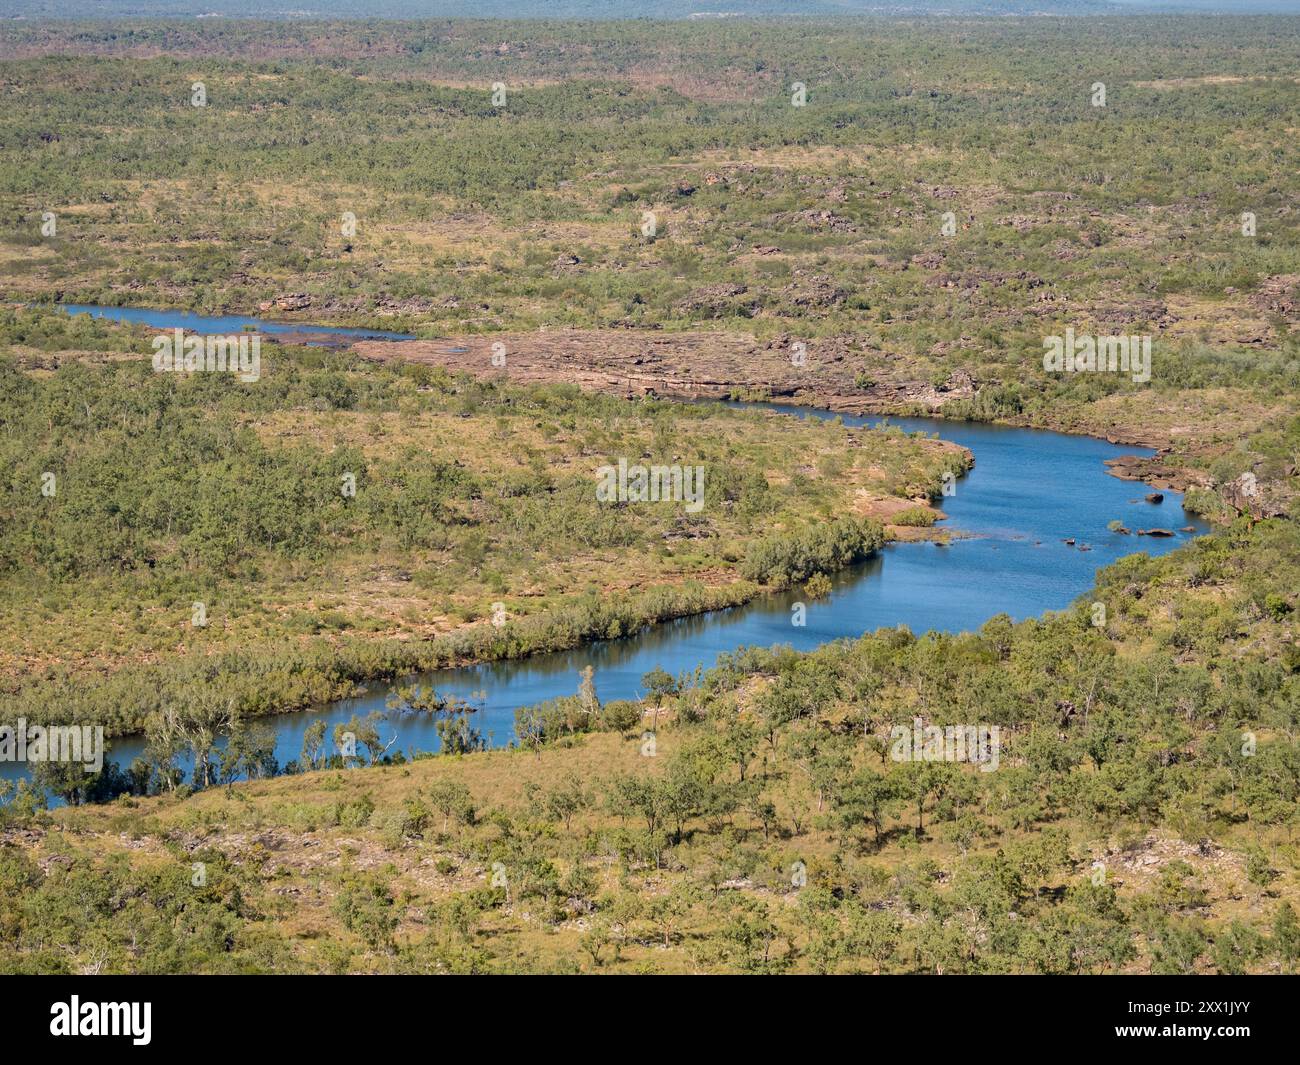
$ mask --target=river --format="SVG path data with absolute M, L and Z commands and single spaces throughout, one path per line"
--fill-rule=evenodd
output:
M 418 679 L 481 706 L 474 723 L 498 746 L 512 741 L 514 709 L 577 691 L 580 670 L 591 664 L 601 700 L 636 697 L 643 674 L 658 666 L 673 674 L 713 665 L 721 654 L 743 646 L 787 644 L 801 651 L 883 627 L 907 625 L 915 632 L 972 630 L 1001 612 L 1017 620 L 1064 608 L 1093 585 L 1095 571 L 1134 551 L 1163 555 L 1209 527 L 1181 511 L 1181 494 L 1165 490 L 1161 504 L 1145 502 L 1146 487 L 1107 475 L 1103 461 L 1124 454 L 1150 454 L 1149 450 L 1114 445 L 1095 438 L 937 419 L 842 416 L 846 425 L 873 426 L 885 423 L 937 435 L 971 449 L 977 465 L 941 503 L 951 527 L 964 535 L 944 547 L 928 543 L 892 544 L 869 562 L 833 575 L 831 596 L 807 605 L 805 626 L 794 626 L 791 606 L 804 598 L 798 590 L 765 596 L 744 606 L 677 620 L 624 638 L 585 645 L 572 651 L 434 672 Z M 377 684 L 361 696 L 303 712 L 273 717 L 281 765 L 299 755 L 305 728 L 322 717 L 332 725 L 383 707 L 391 685 Z M 235 330 L 235 321 L 259 328 L 278 325 L 253 319 L 212 319 L 131 309 L 131 320 L 164 328 Z M 392 718 L 383 738 L 398 737 L 395 750 L 436 750 L 437 740 L 431 720 Z M 109 756 L 125 766 L 142 751 L 143 738 L 132 736 L 115 741 Z M 1137 537 L 1107 530 L 1113 518 L 1132 529 L 1158 527 L 1175 530 L 1172 538 Z M 797 417 L 832 418 L 832 412 L 774 404 L 749 404 Z M 318 326 L 294 326 L 296 332 L 321 332 Z M 356 330 L 344 334 L 374 336 L 374 331 Z

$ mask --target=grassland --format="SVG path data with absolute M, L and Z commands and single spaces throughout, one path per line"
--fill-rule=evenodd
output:
M 926 534 L 937 479 L 968 460 L 939 442 L 657 399 L 736 396 L 1054 427 L 1159 447 L 1156 459 L 1116 470 L 1182 488 L 1218 530 L 1164 558 L 1121 560 L 1075 610 L 955 636 L 885 630 L 808 654 L 743 650 L 706 677 L 667 682 L 645 717 L 590 690 L 542 709 L 521 748 L 327 769 L 195 790 L 167 772 L 167 750 L 107 803 L 50 811 L 31 788 L 8 789 L 0 813 L 0 971 L 1290 973 L 1300 965 L 1297 542 L 1300 22 L 1292 18 L 687 23 L 17 23 L 0 27 L 0 299 L 0 508 L 0 714 L 107 722 L 120 732 L 179 705 L 203 734 L 214 706 L 259 714 L 347 693 L 361 678 L 564 646 L 754 595 L 756 558 L 801 571 L 819 529 L 862 547 L 882 522 L 894 536 Z M 334 352 L 275 347 L 258 387 L 149 373 L 145 333 L 16 306 L 60 300 L 228 311 L 411 331 L 421 339 Z M 602 511 L 590 493 L 593 470 L 619 458 L 705 463 L 713 493 L 699 521 L 675 509 Z M 1042 341 L 1065 329 L 1153 336 L 1152 378 L 1043 372 Z M 984 722 L 1003 730 L 1000 768 L 890 758 L 892 728 Z M 43 471 L 59 471 L 53 505 L 36 493 Z M 355 502 L 336 491 L 342 473 L 359 475 Z
M 551 381 L 604 375 L 627 354 L 670 377 L 712 380 L 723 389 L 903 413 L 923 411 L 1088 432 L 1175 449 L 1174 464 L 1231 481 L 1257 460 L 1231 446 L 1242 424 L 1282 431 L 1294 413 L 1300 232 L 1294 210 L 1300 101 L 1294 19 L 1150 19 L 664 23 L 137 23 L 126 27 L 41 23 L 0 30 L 0 57 L 12 106 L 0 122 L 8 153 L 0 175 L 0 205 L 11 222 L 0 246 L 0 296 L 270 313 L 306 321 L 389 326 L 465 344 L 506 342 L 511 374 L 535 352 Z M 1139 385 L 1120 375 L 1048 375 L 1041 368 L 1042 340 L 1064 329 L 1153 335 L 1153 381 Z M 56 236 L 39 233 L 44 211 L 56 214 Z M 796 373 L 788 356 L 797 343 L 809 354 Z M 1092 106 L 1093 82 L 1106 84 L 1106 106 Z M 794 81 L 806 85 L 805 107 L 791 106 Z M 190 106 L 194 82 L 203 82 L 206 106 Z
M 75 342 L 102 347 L 45 371 L 45 352 L 29 346 L 7 364 L 6 461 L 12 472 L 4 536 L 3 667 L 11 707 L 34 718 L 46 716 L 31 692 L 113 683 L 84 713 L 137 728 L 148 709 L 120 710 L 174 668 L 209 686 L 216 661 L 305 655 L 354 663 L 317 683 L 240 694 L 239 703 L 259 713 L 350 693 L 358 680 L 444 664 L 519 655 L 633 631 L 647 623 L 746 601 L 790 581 L 784 574 L 749 574 L 743 564 L 759 543 L 849 519 L 891 537 L 947 534 L 889 521 L 916 508 L 936 519 L 942 477 L 962 474 L 971 456 L 958 446 L 893 430 L 875 431 L 707 405 L 589 396 L 570 386 L 479 381 L 412 363 L 377 364 L 343 353 L 268 347 L 261 380 L 251 383 L 152 373 L 143 331 L 24 312 L 18 325 L 53 352 Z M 598 472 L 620 463 L 702 468 L 698 501 L 601 502 Z M 46 470 L 56 477 L 52 498 L 37 491 Z
M 1106 628 L 1092 626 L 1086 610 L 1017 626 L 997 617 L 976 635 L 919 637 L 887 630 L 811 655 L 749 651 L 677 694 L 630 732 L 577 729 L 545 745 L 244 783 L 187 797 L 121 798 L 116 804 L 30 814 L 11 804 L 0 864 L 7 888 L 25 877 L 29 894 L 6 890 L 0 912 L 16 932 L 0 965 L 129 971 L 175 966 L 221 971 L 430 972 L 1292 972 L 1300 958 L 1295 915 L 1300 858 L 1292 835 L 1300 777 L 1296 748 L 1295 528 L 1275 520 L 1207 539 L 1157 561 L 1135 557 L 1107 571 L 1095 594 L 1110 606 Z M 1005 729 L 999 769 L 888 761 L 889 728 L 918 714 L 941 724 L 976 715 Z M 65 914 L 75 946 L 54 955 L 46 926 L 23 918 L 29 912 Z

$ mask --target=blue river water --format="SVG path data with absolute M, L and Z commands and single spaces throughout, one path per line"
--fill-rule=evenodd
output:
M 136 323 L 162 329 L 182 328 L 193 333 L 208 334 L 236 334 L 246 330 L 269 334 L 296 334 L 354 339 L 405 340 L 416 339 L 412 334 L 369 329 L 313 325 L 234 315 L 208 316 L 186 311 L 76 304 L 59 304 L 60 308 L 72 315 L 83 314 L 125 323 Z
M 746 605 L 666 623 L 620 639 L 589 644 L 567 652 L 434 672 L 418 678 L 444 693 L 457 695 L 481 707 L 473 721 L 496 746 L 512 741 L 515 708 L 577 692 L 580 670 L 591 664 L 601 700 L 641 695 L 641 676 L 657 666 L 675 674 L 715 664 L 720 654 L 745 646 L 788 644 L 801 651 L 884 627 L 906 625 L 915 632 L 972 630 L 1000 612 L 1021 619 L 1064 608 L 1093 586 L 1095 571 L 1130 553 L 1164 554 L 1209 527 L 1182 511 L 1180 493 L 1165 491 L 1159 504 L 1145 502 L 1146 486 L 1108 476 L 1103 461 L 1124 454 L 1151 454 L 1148 450 L 1111 444 L 1098 438 L 935 419 L 843 416 L 846 425 L 888 425 L 935 434 L 971 449 L 976 467 L 956 484 L 956 494 L 941 501 L 950 528 L 964 535 L 948 544 L 902 543 L 887 546 L 876 558 L 833 576 L 830 596 L 807 604 L 805 626 L 793 625 L 792 604 L 807 598 L 798 590 L 766 596 Z M 305 728 L 322 717 L 332 725 L 383 707 L 390 685 L 376 685 L 363 695 L 311 710 L 269 718 L 278 734 L 277 756 L 282 764 L 299 756 Z M 439 744 L 431 721 L 393 717 L 383 731 L 385 741 L 395 735 L 397 751 L 435 750 Z M 109 757 L 125 766 L 142 751 L 143 738 L 129 735 L 113 742 Z M 831 412 L 773 404 L 754 404 L 791 417 L 831 418 Z M 1171 538 L 1138 537 L 1137 529 L 1162 528 L 1176 532 Z M 168 315 L 134 319 L 165 327 L 178 324 Z M 1114 518 L 1134 531 L 1131 536 L 1107 530 Z

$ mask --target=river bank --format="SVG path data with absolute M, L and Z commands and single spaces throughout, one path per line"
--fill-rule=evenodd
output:
M 1170 491 L 1156 505 L 1105 472 L 1104 460 L 1116 457 L 1118 448 L 1096 439 L 967 423 L 912 420 L 899 424 L 906 431 L 939 431 L 977 456 L 976 465 L 944 504 L 954 526 L 967 535 L 942 551 L 921 543 L 889 544 L 875 559 L 833 575 L 828 596 L 809 603 L 798 588 L 753 598 L 748 604 L 690 614 L 645 630 L 582 634 L 595 640 L 544 654 L 457 667 L 446 663 L 419 674 L 419 680 L 478 707 L 475 720 L 494 744 L 511 740 L 515 709 L 574 693 L 581 670 L 592 667 L 602 700 L 642 698 L 642 675 L 658 667 L 676 675 L 711 665 L 741 647 L 785 643 L 801 651 L 884 627 L 906 625 L 914 631 L 969 632 L 1001 612 L 1019 620 L 1063 608 L 1092 585 L 1096 569 L 1132 552 L 1137 543 L 1107 527 L 1136 507 L 1146 523 L 1181 530 L 1168 539 L 1143 539 L 1142 550 L 1162 555 L 1208 527 L 1183 517 L 1179 497 Z M 332 726 L 385 707 L 390 685 L 381 682 L 352 697 L 322 705 L 301 699 L 311 710 L 266 718 L 276 732 L 276 756 L 282 764 L 297 757 L 306 728 L 321 720 Z M 219 668 L 206 685 L 211 693 L 245 691 L 267 710 L 267 679 L 283 673 L 274 664 L 233 659 L 220 663 L 195 663 L 196 667 Z M 432 722 L 409 718 L 392 722 L 397 744 L 404 749 L 435 749 L 438 741 Z M 140 736 L 119 739 L 113 758 L 125 762 L 144 752 Z M 777 406 L 779 414 L 834 420 L 836 412 Z M 374 675 L 399 676 L 403 665 L 433 665 L 408 659 L 374 669 Z M 345 683 L 365 685 L 359 672 Z
M 604 394 L 706 400 L 746 399 L 790 404 L 855 416 L 928 417 L 1095 436 L 1111 443 L 1152 450 L 1154 455 L 1124 455 L 1109 464 L 1113 476 L 1180 492 L 1211 487 L 1214 481 L 1205 468 L 1222 449 L 1216 438 L 1239 419 L 1223 421 L 1225 408 L 1261 423 L 1277 412 L 1253 395 L 1230 396 L 1222 389 L 1161 395 L 1153 392 L 1119 392 L 1090 405 L 1060 400 L 1039 404 L 1023 413 L 977 408 L 981 389 L 989 386 L 963 367 L 938 381 L 928 364 L 897 356 L 868 380 L 856 368 L 863 354 L 849 337 L 829 337 L 806 342 L 787 332 L 766 339 L 730 331 L 700 331 L 543 329 L 527 333 L 494 332 L 431 339 L 354 324 L 319 325 L 287 318 L 269 319 L 233 314 L 214 316 L 158 308 L 63 304 L 63 310 L 164 328 L 185 328 L 197 331 L 263 329 L 282 343 L 347 348 L 372 361 L 404 361 L 518 383 L 561 383 Z M 271 303 L 258 310 L 288 309 L 292 315 L 295 305 Z M 1027 378 L 1031 376 L 1037 353 L 1026 354 Z
M 1187 417 L 1189 399 L 1152 401 L 1130 393 L 1109 397 L 1095 407 L 1049 402 L 1023 414 L 977 410 L 983 382 L 960 368 L 938 383 L 925 378 L 930 371 L 901 357 L 890 362 L 888 371 L 863 380 L 854 348 L 843 338 L 804 343 L 788 333 L 766 341 L 729 332 L 622 330 L 543 330 L 525 334 L 486 334 L 380 344 L 359 340 L 351 346 L 362 357 L 379 361 L 402 360 L 521 383 L 566 383 L 587 390 L 628 397 L 655 396 L 684 399 L 738 399 L 783 403 L 857 417 L 925 417 L 1094 436 L 1110 443 L 1151 450 L 1155 454 L 1122 456 L 1112 470 L 1118 478 L 1148 480 L 1157 487 L 1181 492 L 1210 485 L 1210 476 L 1197 464 L 1205 459 L 1216 421 Z
M 635 355 L 645 339 L 610 333 L 608 345 L 570 344 L 576 334 L 565 332 L 531 344 L 514 337 L 505 348 L 503 368 L 489 339 L 435 342 L 343 336 L 365 360 L 461 369 L 482 380 L 505 378 L 515 384 L 572 383 L 589 392 L 710 400 L 776 417 L 843 422 L 845 432 L 891 425 L 905 433 L 947 437 L 932 446 L 954 450 L 969 475 L 950 484 L 926 520 L 950 516 L 952 528 L 936 532 L 933 524 L 888 524 L 909 501 L 867 493 L 854 500 L 855 512 L 884 523 L 886 546 L 874 560 L 832 576 L 830 593 L 814 599 L 798 585 L 708 580 L 706 571 L 676 585 L 621 591 L 498 625 L 483 621 L 417 639 L 364 639 L 343 634 L 275 647 L 263 639 L 243 651 L 189 655 L 173 664 L 254 716 L 284 714 L 310 720 L 382 705 L 383 683 L 415 674 L 462 698 L 487 691 L 482 718 L 494 734 L 509 735 L 514 708 L 573 692 L 577 671 L 601 660 L 604 697 L 637 698 L 642 674 L 667 662 L 672 673 L 689 672 L 742 645 L 788 641 L 803 648 L 897 623 L 952 632 L 977 627 L 999 611 L 1020 619 L 1063 607 L 1090 585 L 1094 568 L 1134 550 L 1136 542 L 1109 528 L 1110 523 L 1180 530 L 1166 540 L 1143 540 L 1143 550 L 1160 554 L 1205 525 L 1187 522 L 1173 490 L 1155 506 L 1106 476 L 1111 462 L 1133 477 L 1158 456 L 1125 456 L 1106 441 L 968 421 L 885 417 L 849 413 L 844 397 L 825 407 L 735 400 L 776 357 L 751 365 L 733 342 L 710 334 L 691 335 L 690 356 L 716 368 L 689 378 L 662 374 L 654 367 L 683 362 L 674 338 L 658 337 L 649 355 Z M 79 700 L 82 716 L 98 717 L 103 700 L 148 712 L 156 697 L 142 697 L 140 672 L 94 683 L 99 695 Z M 204 319 L 175 312 L 131 310 L 131 321 L 154 328 L 184 327 L 197 331 L 273 325 L 259 320 Z M 814 363 L 782 372 L 806 375 L 817 388 L 843 374 Z M 161 672 L 146 691 L 189 690 Z M 949 548 L 937 553 L 916 540 L 938 536 Z M 808 615 L 803 627 L 792 624 L 791 611 L 798 602 Z M 699 635 L 717 628 L 718 642 L 695 647 Z M 637 663 L 610 676 L 611 661 Z M 1123 520 L 1134 504 L 1144 511 L 1140 519 Z M 657 630 L 678 634 L 665 644 L 654 636 Z M 806 389 L 794 393 L 803 402 L 820 395 Z M 873 602 L 871 593 L 874 578 L 885 597 Z M 619 648 L 612 660 L 597 649 L 602 646 Z M 42 716 L 18 704 L 30 719 Z M 108 315 L 121 308 L 92 308 Z

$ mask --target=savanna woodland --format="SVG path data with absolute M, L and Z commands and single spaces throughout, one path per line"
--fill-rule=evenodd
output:
M 58 22 L 38 3 L 0 26 L 0 725 L 100 727 L 109 747 L 102 768 L 46 761 L 0 776 L 0 971 L 11 973 L 1293 973 L 1300 965 L 1300 314 L 1300 17 L 1150 16 L 629 21 L 120 19 Z M 1143 451 L 1113 471 L 1180 498 L 1204 531 L 1160 552 L 1139 536 L 1052 612 L 1019 620 L 992 611 L 975 631 L 862 630 L 803 652 L 782 645 L 700 649 L 697 669 L 647 668 L 630 697 L 610 697 L 599 668 L 576 670 L 490 735 L 475 701 L 439 689 L 431 671 L 500 665 L 645 635 L 785 594 L 810 612 L 881 552 L 964 550 L 944 502 L 982 456 L 933 432 L 792 416 L 764 403 L 1093 435 Z M 64 303 L 255 317 L 296 327 L 261 336 L 259 373 L 157 372 L 157 326 L 67 313 Z M 1080 334 L 1152 337 L 1150 375 L 1047 370 L 1042 340 L 1068 326 Z M 597 471 L 626 464 L 706 472 L 691 505 L 601 497 Z M 953 737 L 974 723 L 997 727 L 997 758 L 898 758 L 898 735 Z M 372 701 L 344 721 L 310 716 L 364 691 Z M 313 334 L 313 326 L 386 331 L 399 339 Z M 432 743 L 398 739 L 414 720 L 437 723 Z M 289 752 L 280 729 L 310 720 Z

